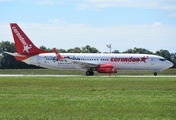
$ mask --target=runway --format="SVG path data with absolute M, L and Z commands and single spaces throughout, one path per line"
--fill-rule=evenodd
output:
M 77 76 L 84 77 L 167 77 L 165 78 L 170 77 L 176 77 L 176 75 L 160 75 L 156 76 L 150 75 L 113 75 L 109 76 L 109 75 L 96 76 L 92 76 L 78 75 L 58 75 L 44 74 L 0 74 L 0 77 L 79 77 Z
M 69 77 L 78 76 L 82 76 L 80 75 L 57 75 L 43 74 L 0 74 L 0 77 Z

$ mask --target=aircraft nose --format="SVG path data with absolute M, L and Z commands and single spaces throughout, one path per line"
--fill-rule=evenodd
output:
M 173 62 L 167 61 L 167 67 L 169 68 L 173 66 L 175 64 L 171 63 Z

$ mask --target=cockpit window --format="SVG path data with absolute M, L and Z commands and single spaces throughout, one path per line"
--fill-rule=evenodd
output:
M 161 61 L 165 61 L 167 59 L 158 59 Z

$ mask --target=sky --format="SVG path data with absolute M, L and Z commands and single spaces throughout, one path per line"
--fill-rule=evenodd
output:
M 109 48 L 105 47 L 110 43 L 112 47 L 112 51 L 117 50 L 122 52 L 135 47 L 148 49 L 150 51 L 155 52 L 162 49 L 168 50 L 171 54 L 176 52 L 176 0 L 0 0 L 0 41 L 8 41 L 13 42 L 12 34 L 10 28 L 10 23 L 17 23 L 20 27 L 33 42 L 38 47 L 43 45 L 48 48 L 68 49 L 78 47 L 82 47 L 88 45 L 96 48 L 101 52 L 109 52 Z

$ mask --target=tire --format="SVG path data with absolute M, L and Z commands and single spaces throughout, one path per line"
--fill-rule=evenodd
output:
M 90 71 L 86 71 L 86 76 L 88 76 L 92 73 Z
M 94 72 L 89 70 L 87 71 L 86 72 L 86 76 L 93 76 L 94 74 Z
M 154 76 L 157 76 L 157 72 L 154 72 Z
M 94 72 L 92 70 L 91 73 L 92 77 L 94 74 Z

